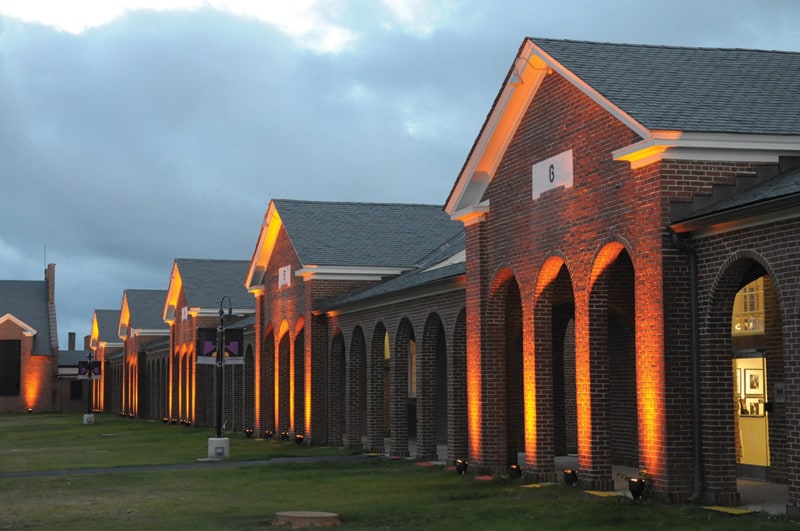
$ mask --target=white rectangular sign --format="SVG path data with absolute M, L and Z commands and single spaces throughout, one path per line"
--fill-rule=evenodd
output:
M 532 195 L 533 199 L 537 199 L 542 193 L 560 186 L 567 187 L 572 187 L 573 183 L 573 153 L 571 149 L 532 165 Z

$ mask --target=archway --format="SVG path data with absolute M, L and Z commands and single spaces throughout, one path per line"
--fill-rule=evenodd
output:
M 526 369 L 526 429 L 529 434 L 535 434 L 526 449 L 526 467 L 534 471 L 541 480 L 552 480 L 554 472 L 553 460 L 556 456 L 578 455 L 575 347 L 575 306 L 572 280 L 568 270 L 562 259 L 554 257 L 547 260 L 540 270 L 535 297 L 534 316 L 534 351 Z M 544 374 L 552 374 L 551 379 L 535 377 Z M 534 389 L 530 390 L 532 379 L 536 379 Z
M 267 330 L 261 346 L 260 381 L 260 408 L 261 416 L 260 423 L 264 432 L 274 432 L 276 429 L 276 406 L 277 402 L 275 399 L 275 340 L 274 329 L 270 326 Z
M 589 379 L 588 394 L 578 393 L 578 407 L 579 425 L 582 421 L 588 429 L 583 430 L 586 438 L 579 438 L 579 467 L 587 470 L 586 479 L 589 485 L 604 490 L 612 490 L 614 483 L 611 464 L 639 467 L 639 406 L 641 399 L 637 378 L 635 277 L 633 265 L 629 255 L 620 243 L 611 243 L 603 248 L 597 258 L 593 271 L 588 303 L 589 331 L 588 360 L 584 357 L 582 362 L 588 361 Z M 576 351 L 576 369 L 579 373 L 584 367 L 579 359 L 580 353 Z
M 495 469 L 504 470 L 511 464 L 518 464 L 525 449 L 525 418 L 523 389 L 523 346 L 522 307 L 519 287 L 511 271 L 505 269 L 497 275 L 489 302 L 488 314 L 493 320 L 488 327 L 487 341 L 484 345 L 481 364 L 482 378 L 482 395 L 480 407 L 482 411 L 481 454 L 490 447 L 495 449 L 482 457 L 483 464 Z
M 417 379 L 417 417 L 419 421 L 417 428 L 417 459 L 437 459 L 438 455 L 438 446 L 447 444 L 447 428 L 448 400 L 447 385 L 448 379 L 446 337 L 441 319 L 437 314 L 430 314 L 426 321 L 416 369 Z
M 293 376 L 292 381 L 292 424 L 291 431 L 297 434 L 303 434 L 305 430 L 305 339 L 304 328 L 301 322 L 296 333 L 294 344 L 294 351 L 292 371 Z
M 409 455 L 409 437 L 416 437 L 417 415 L 417 362 L 416 342 L 412 325 L 409 320 L 404 318 L 400 323 L 395 338 L 395 349 L 390 363 L 391 367 L 390 391 L 391 403 L 391 449 L 392 455 L 404 457 Z
M 391 415 L 389 405 L 390 360 L 391 356 L 387 331 L 383 323 L 377 323 L 373 331 L 371 344 L 367 361 L 367 420 L 368 448 L 371 453 L 383 453 L 385 449 L 385 438 L 390 435 Z
M 714 452 L 704 452 L 704 477 L 709 497 L 718 503 L 737 499 L 737 487 L 731 477 L 738 477 L 779 482 L 787 481 L 785 436 L 786 430 L 786 408 L 783 399 L 783 385 L 785 368 L 783 346 L 783 320 L 777 287 L 763 260 L 752 253 L 741 253 L 728 259 L 714 288 L 713 301 L 707 319 L 708 336 L 701 342 L 701 388 L 703 403 L 709 405 L 702 410 L 704 448 L 715 448 Z
M 336 447 L 343 446 L 343 437 L 347 420 L 345 406 L 346 384 L 346 354 L 345 343 L 342 331 L 337 329 L 332 339 L 331 348 L 329 374 L 330 382 L 328 391 L 329 403 L 328 417 L 329 421 L 329 444 Z
M 363 448 L 365 443 L 363 439 L 367 434 L 367 359 L 366 342 L 362 328 L 358 326 L 354 329 L 351 341 L 349 360 L 347 367 L 347 406 L 348 410 L 347 419 L 347 448 Z

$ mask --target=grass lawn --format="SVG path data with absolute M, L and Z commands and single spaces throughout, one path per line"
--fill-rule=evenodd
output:
M 341 516 L 344 528 L 357 529 L 683 529 L 757 530 L 762 529 L 800 529 L 795 522 L 758 513 L 731 517 L 694 506 L 671 506 L 652 501 L 635 501 L 621 497 L 595 497 L 565 485 L 524 488 L 525 481 L 499 478 L 484 482 L 468 474 L 460 476 L 439 466 L 421 467 L 408 460 L 390 460 L 372 457 L 357 462 L 302 464 L 259 464 L 236 468 L 219 468 L 209 464 L 190 470 L 158 470 L 0 478 L 0 529 L 44 528 L 79 529 L 253 529 L 268 527 L 275 512 L 295 510 L 335 512 Z M 94 425 L 81 425 L 81 415 L 0 415 L 0 472 L 192 462 L 207 455 L 207 440 L 213 431 L 98 415 Z M 248 460 L 297 455 L 345 454 L 340 450 L 253 439 L 231 434 L 231 459 Z

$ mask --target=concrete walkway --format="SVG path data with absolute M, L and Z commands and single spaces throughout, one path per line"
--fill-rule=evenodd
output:
M 277 457 L 265 460 L 246 460 L 242 461 L 228 460 L 215 460 L 201 459 L 190 463 L 155 465 L 139 465 L 119 467 L 91 468 L 0 473 L 0 479 L 32 477 L 63 476 L 139 472 L 181 470 L 187 470 L 205 468 L 240 468 L 244 467 L 288 463 L 342 462 L 353 462 L 366 460 L 370 457 L 365 454 L 349 455 L 314 456 L 306 457 Z

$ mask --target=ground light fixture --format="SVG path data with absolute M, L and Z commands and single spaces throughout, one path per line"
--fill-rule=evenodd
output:
M 628 479 L 628 485 L 633 499 L 638 499 L 642 497 L 647 486 L 646 479 L 639 477 L 632 477 Z
M 286 441 L 290 440 L 289 439 L 289 435 L 288 431 L 282 431 L 280 435 L 281 440 Z
M 271 430 L 267 430 L 263 432 L 262 438 L 266 440 L 270 440 L 273 438 L 274 434 L 275 433 Z
M 295 441 L 297 444 L 301 444 L 303 442 L 304 438 L 305 437 L 301 434 L 295 434 Z
M 459 475 L 463 475 L 467 470 L 469 465 L 469 460 L 467 459 L 457 459 L 455 462 L 455 466 L 456 470 Z
M 578 471 L 574 469 L 568 469 L 563 470 L 563 476 L 565 483 L 569 486 L 576 486 L 578 483 Z
M 517 464 L 512 464 L 509 468 L 509 474 L 510 478 L 514 479 L 518 479 L 522 477 L 522 468 Z
M 245 430 L 245 434 L 247 438 L 252 438 L 254 430 L 252 428 L 248 428 Z

